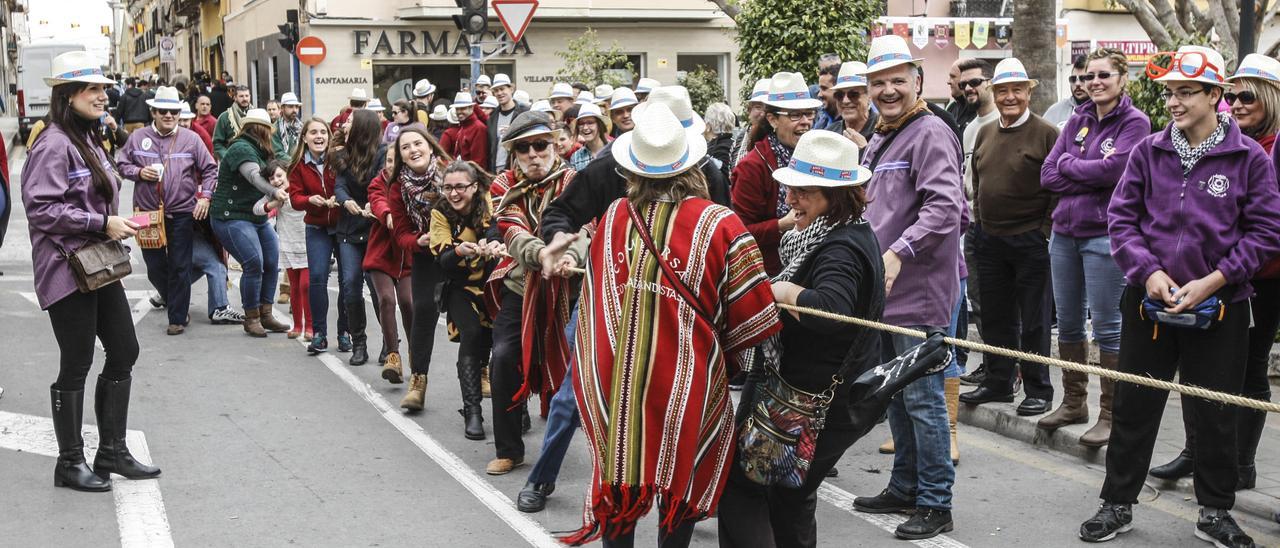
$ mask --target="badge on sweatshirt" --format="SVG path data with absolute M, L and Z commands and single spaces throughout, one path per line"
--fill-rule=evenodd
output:
M 1100 151 L 1104 156 L 1108 156 L 1115 152 L 1114 143 L 1114 138 L 1107 138 L 1100 143 Z
M 1229 179 L 1225 176 L 1220 174 L 1216 174 L 1207 181 L 1207 190 L 1210 195 L 1219 198 L 1225 197 L 1230 187 Z
M 153 144 L 152 138 L 147 137 L 142 140 L 141 144 L 141 148 L 145 151 L 149 151 Z

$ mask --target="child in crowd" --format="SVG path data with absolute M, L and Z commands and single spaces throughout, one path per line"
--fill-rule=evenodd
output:
M 285 268 L 290 290 L 289 302 L 293 317 L 293 329 L 286 334 L 292 339 L 302 336 L 305 342 L 312 338 L 312 327 L 309 299 L 309 274 L 306 251 L 304 218 L 304 212 L 294 209 L 287 199 L 282 202 L 265 196 L 253 207 L 256 214 L 273 215 L 279 240 L 280 266 Z M 288 187 L 287 163 L 273 158 L 262 170 L 262 176 L 278 189 Z

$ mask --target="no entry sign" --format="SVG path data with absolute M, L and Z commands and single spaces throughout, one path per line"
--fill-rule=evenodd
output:
M 324 60 L 328 49 L 320 38 L 313 36 L 308 36 L 301 39 L 294 50 L 300 63 L 314 67 Z
M 528 26 L 538 5 L 538 0 L 493 0 L 491 4 L 512 43 L 518 43 Z

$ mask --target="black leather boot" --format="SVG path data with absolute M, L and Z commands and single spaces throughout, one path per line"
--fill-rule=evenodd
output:
M 83 409 L 83 391 L 65 391 L 50 387 L 51 397 L 52 415 L 59 451 L 55 467 L 54 483 L 55 487 L 67 487 L 78 491 L 101 492 L 110 491 L 111 482 L 97 476 L 87 463 L 84 457 L 83 438 L 81 432 Z
M 1149 474 L 1153 477 L 1166 480 L 1176 480 L 1189 476 L 1193 473 L 1194 467 L 1193 453 L 1189 448 L 1185 448 L 1180 454 L 1167 464 L 1150 469 Z
M 348 305 L 348 323 L 353 344 L 352 349 L 352 354 L 349 360 L 349 366 L 359 366 L 368 362 L 369 358 L 367 347 L 367 338 L 365 331 L 367 321 L 366 316 L 366 308 L 363 299 Z
M 1252 489 L 1256 487 L 1256 473 L 1255 456 L 1266 421 L 1266 412 L 1247 409 L 1242 409 L 1237 411 L 1238 482 L 1236 490 Z M 1250 397 L 1270 401 L 1270 393 L 1258 395 L 1251 395 Z
M 112 472 L 129 479 L 151 479 L 159 476 L 162 472 L 159 468 L 141 463 L 134 459 L 126 445 L 127 418 L 130 398 L 131 378 L 122 380 L 111 380 L 99 375 L 95 395 L 95 408 L 100 438 L 100 444 L 94 462 L 94 471 L 100 477 L 107 480 Z
M 471 440 L 484 440 L 486 436 L 483 428 L 482 405 L 483 397 L 481 392 L 480 377 L 480 361 L 472 357 L 460 357 L 457 364 L 460 385 L 463 402 L 463 408 L 458 411 L 464 418 L 464 436 Z

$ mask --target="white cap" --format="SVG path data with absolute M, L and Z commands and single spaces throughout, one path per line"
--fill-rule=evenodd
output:
M 877 72 L 908 63 L 918 65 L 923 59 L 911 57 L 909 46 L 904 39 L 898 35 L 888 34 L 873 39 L 868 56 L 867 67 L 867 74 Z
M 860 165 L 858 145 L 839 133 L 828 131 L 809 131 L 802 135 L 798 141 L 791 159 L 786 166 L 773 171 L 772 175 L 775 180 L 788 186 L 843 187 L 865 184 L 871 177 L 871 172 Z
M 281 105 L 294 106 L 301 106 L 302 104 L 296 95 L 292 92 L 287 92 L 282 95 L 280 102 Z
M 85 51 L 71 51 L 56 56 L 51 63 L 51 76 L 43 79 L 47 86 L 56 86 L 62 84 L 76 82 L 104 84 L 115 84 L 114 80 L 106 77 L 103 73 L 100 62 L 93 56 Z
M 491 86 L 492 82 L 489 76 L 482 74 L 476 80 L 475 84 L 477 87 L 482 86 Z
M 181 101 L 179 93 L 175 87 L 161 86 L 156 89 L 154 98 L 146 100 L 146 104 L 153 108 L 175 110 L 180 109 L 180 105 L 185 103 Z
M 858 61 L 849 61 L 841 64 L 835 83 L 831 89 L 844 89 L 858 87 L 867 87 L 866 72 L 866 65 Z
M 561 82 L 554 84 L 548 99 L 559 98 L 568 98 L 572 99 L 575 98 L 574 89 L 570 84 Z
M 457 92 L 451 107 L 454 108 L 463 108 L 473 106 L 474 102 L 470 93 L 468 92 Z
M 1280 61 L 1263 54 L 1253 53 L 1246 56 L 1240 63 L 1235 73 L 1226 80 L 1229 82 L 1239 78 L 1249 77 L 1261 79 L 1280 84 Z
M 418 80 L 413 89 L 413 96 L 416 98 L 423 98 L 436 92 L 436 86 L 432 84 L 429 80 L 424 78 L 425 79 Z
M 809 88 L 801 74 L 789 72 L 780 72 L 771 77 L 768 92 L 762 102 L 767 105 L 781 109 L 816 109 L 822 106 L 822 102 L 810 95 Z
M 352 101 L 364 101 L 366 102 L 370 100 L 369 96 L 364 88 L 354 88 L 351 93 L 351 95 L 347 98 Z
M 647 107 L 635 117 L 635 129 L 618 137 L 611 148 L 611 153 L 621 168 L 645 177 L 656 178 L 669 178 L 696 167 L 706 154 L 707 143 L 700 135 L 695 137 L 685 130 L 675 114 L 662 103 L 646 103 Z
M 1230 87 L 1225 78 L 1225 63 L 1221 54 L 1213 49 L 1202 46 L 1189 45 L 1180 47 L 1174 55 L 1172 61 L 1172 70 L 1154 81 L 1162 83 L 1184 82 L 1195 82 L 1209 84 L 1224 87 Z M 1200 72 L 1198 76 L 1192 78 L 1185 75 Z
M 1002 60 L 997 64 L 994 70 L 994 75 L 990 82 L 991 86 L 1023 82 L 1029 82 L 1033 88 L 1038 82 L 1030 78 L 1025 67 L 1021 61 L 1014 57 L 1010 57 Z

